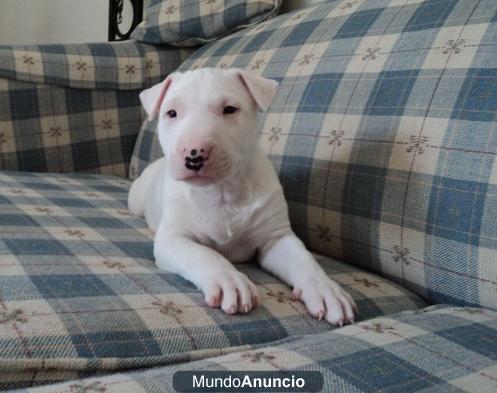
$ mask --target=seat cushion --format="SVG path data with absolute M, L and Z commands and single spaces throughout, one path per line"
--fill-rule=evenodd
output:
M 311 249 L 376 271 L 409 287 L 436 303 L 483 306 L 497 309 L 496 287 L 497 283 L 497 105 L 497 2 L 492 0 L 420 0 L 406 1 L 372 0 L 368 1 L 332 1 L 285 15 L 200 48 L 181 66 L 180 70 L 202 67 L 240 67 L 281 82 L 279 90 L 268 114 L 261 118 L 260 131 L 262 145 L 271 158 L 279 174 L 289 204 L 292 226 Z M 134 152 L 134 174 L 160 154 L 153 127 L 145 126 Z
M 324 332 L 333 329 L 324 320 L 318 321 L 308 315 L 302 303 L 291 300 L 291 289 L 252 263 L 240 264 L 240 268 L 257 284 L 262 300 L 261 304 L 249 314 L 231 316 L 205 305 L 202 294 L 181 277 L 156 268 L 153 259 L 153 236 L 143 219 L 130 215 L 125 204 L 130 182 L 117 178 L 92 175 L 55 175 L 2 172 L 0 179 L 0 389 L 40 384 L 101 372 L 167 364 L 226 353 L 231 348 L 268 342 L 291 336 Z M 318 257 L 329 275 L 345 286 L 358 304 L 361 319 L 424 307 L 426 303 L 417 296 L 379 277 L 329 258 Z
M 279 371 L 314 371 L 322 374 L 324 382 L 323 392 L 453 392 L 495 392 L 497 380 L 497 312 L 483 309 L 434 307 L 423 311 L 399 314 L 370 320 L 329 332 L 305 337 L 288 339 L 271 345 L 257 346 L 252 349 L 210 359 L 135 373 L 117 374 L 104 378 L 95 378 L 30 390 L 33 393 L 61 392 L 92 387 L 110 393 L 131 393 L 144 391 L 165 392 L 173 391 L 173 374 L 178 371 L 198 371 L 198 379 L 205 371 Z

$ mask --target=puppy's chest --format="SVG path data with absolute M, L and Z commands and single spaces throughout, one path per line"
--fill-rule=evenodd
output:
M 255 246 L 251 240 L 251 234 L 254 230 L 254 220 L 255 212 L 253 207 L 243 207 L 241 208 L 227 208 L 212 212 L 206 212 L 198 219 L 199 238 L 200 242 L 216 250 L 233 262 L 241 261 L 250 258 L 255 251 Z

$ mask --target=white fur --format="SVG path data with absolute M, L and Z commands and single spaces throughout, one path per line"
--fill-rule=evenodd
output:
M 258 303 L 257 287 L 231 264 L 249 259 L 257 252 L 260 265 L 294 288 L 294 296 L 303 301 L 312 315 L 338 325 L 353 321 L 356 307 L 351 297 L 334 281 L 327 276 L 311 254 L 291 230 L 287 208 L 281 185 L 270 161 L 257 142 L 256 121 L 257 109 L 266 110 L 275 94 L 277 83 L 239 70 L 202 69 L 181 74 L 176 72 L 161 84 L 142 93 L 141 98 L 150 117 L 159 116 L 158 128 L 159 138 L 165 157 L 151 164 L 132 185 L 128 200 L 130 212 L 145 217 L 150 228 L 155 231 L 154 256 L 159 267 L 179 274 L 194 284 L 204 293 L 206 302 L 213 307 L 220 307 L 227 313 L 248 312 Z M 183 155 L 198 145 L 213 147 L 205 166 L 198 172 L 185 169 Z M 223 108 L 228 105 L 240 108 L 236 113 L 223 115 Z M 177 118 L 168 118 L 171 109 L 177 110 Z

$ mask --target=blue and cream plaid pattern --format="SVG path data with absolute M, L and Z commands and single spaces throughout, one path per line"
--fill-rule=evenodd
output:
M 248 315 L 229 315 L 206 306 L 202 294 L 180 277 L 156 268 L 153 259 L 153 235 L 142 218 L 129 215 L 126 204 L 129 181 L 113 177 L 85 175 L 39 174 L 2 172 L 0 179 L 0 389 L 29 386 L 120 370 L 177 363 L 222 354 L 240 347 L 278 340 L 290 336 L 319 333 L 330 330 L 331 326 L 310 316 L 301 302 L 291 300 L 291 289 L 250 263 L 239 266 L 257 284 L 262 300 L 260 305 Z M 328 274 L 346 287 L 358 304 L 361 319 L 421 308 L 428 305 L 414 294 L 374 275 L 325 257 L 319 257 Z
M 168 74 L 172 72 L 192 53 L 192 49 L 177 49 L 169 47 L 161 47 L 138 43 L 131 41 L 122 42 L 79 44 L 68 44 L 0 46 L 0 78 L 43 84 L 52 84 L 75 88 L 90 89 L 141 90 L 159 82 Z
M 381 273 L 418 292 L 434 303 L 479 305 L 497 309 L 497 51 L 497 2 L 493 0 L 346 0 L 331 2 L 284 15 L 200 48 L 179 69 L 184 70 L 199 67 L 241 67 L 281 82 L 276 99 L 260 125 L 261 141 L 278 171 L 290 206 L 291 220 L 300 237 L 314 250 Z M 139 173 L 147 163 L 156 159 L 159 151 L 153 130 L 146 126 L 133 159 L 135 173 Z
M 134 393 L 139 392 L 174 392 L 172 381 L 174 373 L 178 371 L 302 371 L 316 371 L 322 373 L 324 381 L 323 392 L 424 392 L 428 393 L 451 392 L 495 392 L 497 385 L 497 312 L 482 309 L 438 307 L 415 313 L 406 313 L 370 320 L 327 333 L 291 339 L 223 356 L 180 365 L 133 373 L 116 374 L 108 377 L 94 378 L 22 391 L 27 393 L 76 392 Z
M 161 48 L 130 42 L 125 43 L 27 46 L 0 47 L 0 169 L 28 171 L 71 172 L 87 172 L 109 174 L 126 177 L 129 169 L 129 162 L 140 126 L 144 116 L 138 96 L 139 91 L 156 83 L 175 70 L 190 51 L 185 49 Z
M 137 27 L 132 34 L 133 39 L 154 44 L 169 44 L 182 47 L 194 46 L 212 41 L 242 28 L 256 24 L 271 17 L 277 13 L 283 0 L 150 0 L 145 8 L 143 21 Z

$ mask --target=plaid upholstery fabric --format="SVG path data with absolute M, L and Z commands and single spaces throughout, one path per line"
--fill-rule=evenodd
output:
M 94 89 L 139 90 L 157 83 L 170 73 L 174 71 L 192 51 L 188 49 L 177 49 L 169 47 L 158 47 L 129 41 L 121 42 L 105 43 L 23 46 L 0 46 L 0 78 L 43 84 L 55 84 L 73 88 Z
M 169 48 L 159 48 L 131 42 L 106 44 L 49 45 L 33 47 L 0 47 L 0 169 L 30 171 L 71 172 L 77 171 L 110 174 L 127 177 L 130 158 L 143 115 L 138 96 L 139 91 L 156 83 L 176 69 L 189 50 Z
M 144 117 L 136 90 L 125 91 L 111 90 L 88 90 L 67 88 L 55 85 L 45 85 L 0 79 L 0 169 L 9 170 L 51 172 L 87 172 L 109 174 L 126 177 L 137 134 Z
M 268 346 L 258 346 L 252 350 L 239 352 L 216 358 L 135 373 L 117 374 L 108 377 L 83 380 L 24 391 L 35 393 L 93 391 L 124 393 L 145 392 L 173 392 L 172 379 L 174 372 L 181 370 L 186 371 L 276 371 L 280 370 L 303 371 L 318 371 L 324 375 L 323 392 L 465 392 L 495 392 L 497 384 L 497 313 L 489 310 L 469 308 L 442 308 L 438 307 L 415 313 L 406 313 L 371 320 L 326 333 L 288 340 Z
M 168 44 L 187 47 L 202 44 L 216 39 L 229 33 L 254 24 L 269 18 L 277 13 L 281 4 L 282 0 L 213 0 L 189 1 L 173 0 L 151 0 L 146 6 L 143 20 L 132 33 L 132 38 L 141 41 L 158 44 Z
M 331 326 L 308 315 L 302 303 L 291 300 L 290 289 L 252 264 L 239 265 L 258 286 L 263 303 L 250 314 L 231 316 L 205 306 L 202 294 L 179 276 L 157 269 L 153 261 L 153 237 L 144 220 L 129 214 L 126 205 L 129 182 L 118 178 L 90 175 L 64 175 L 2 172 L 0 179 L 0 389 L 29 386 L 116 370 L 168 364 L 222 354 L 237 347 L 272 341 L 291 336 L 329 331 Z M 327 272 L 348 289 L 357 302 L 362 319 L 423 307 L 428 305 L 414 294 L 374 275 L 322 256 L 321 260 Z
M 425 296 L 434 303 L 481 305 L 496 309 L 497 263 L 497 120 L 497 2 L 490 0 L 358 0 L 331 2 L 284 15 L 200 48 L 180 69 L 208 66 L 244 68 L 282 82 L 269 114 L 260 121 L 261 141 L 278 171 L 290 206 L 291 220 L 297 232 L 313 250 L 380 272 Z M 139 173 L 146 163 L 156 159 L 152 132 L 139 136 L 142 145 L 135 148 L 134 173 Z

